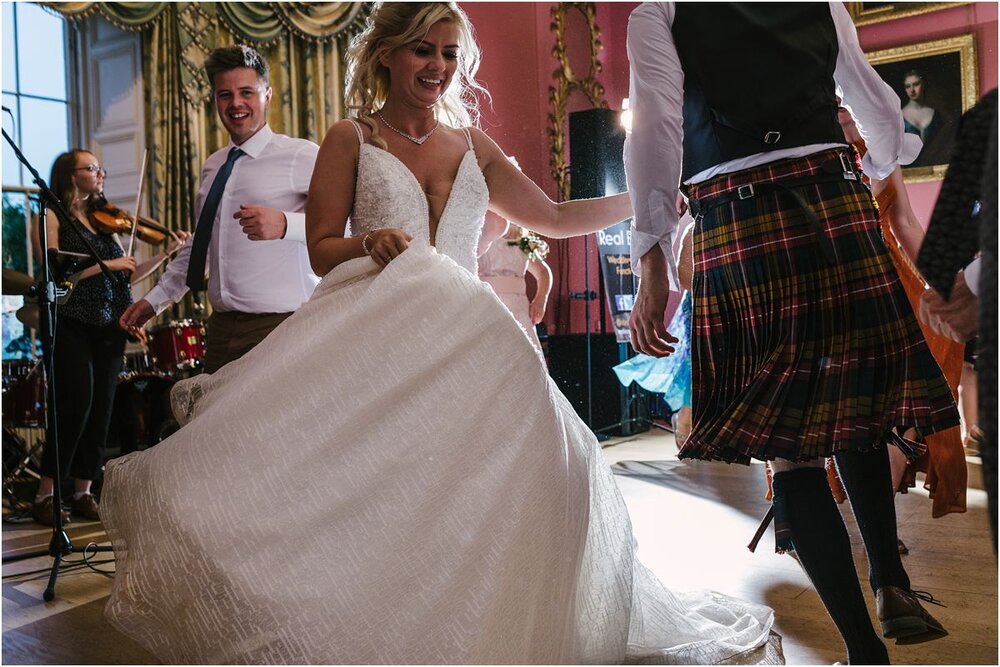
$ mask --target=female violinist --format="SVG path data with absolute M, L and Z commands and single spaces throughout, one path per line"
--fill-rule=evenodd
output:
M 92 153 L 81 149 L 74 149 L 57 157 L 52 168 L 50 186 L 72 217 L 72 223 L 91 243 L 114 277 L 110 280 L 96 264 L 78 273 L 73 279 L 76 285 L 65 304 L 59 305 L 55 338 L 55 364 L 59 465 L 56 470 L 54 451 L 47 447 L 43 453 L 42 476 L 32 511 L 35 520 L 48 526 L 54 523 L 56 509 L 52 496 L 55 479 L 74 478 L 74 491 L 70 504 L 74 514 L 92 520 L 99 520 L 97 501 L 90 492 L 92 483 L 102 464 L 102 454 L 108 432 L 117 380 L 121 368 L 126 336 L 117 325 L 118 318 L 132 302 L 131 284 L 149 275 L 181 245 L 189 234 L 173 234 L 166 250 L 141 264 L 126 254 L 118 235 L 104 229 L 97 211 L 110 208 L 102 194 L 105 173 Z M 56 215 L 49 215 L 46 224 L 48 248 L 80 253 L 88 252 L 78 235 L 67 229 L 61 229 Z M 63 511 L 63 522 L 68 521 L 69 515 Z M 120 217 L 117 210 L 111 217 Z

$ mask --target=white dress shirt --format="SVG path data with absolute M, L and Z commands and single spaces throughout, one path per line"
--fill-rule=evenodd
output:
M 660 244 L 665 257 L 670 257 L 670 249 L 678 221 L 675 205 L 682 167 L 683 133 L 683 73 L 671 31 L 675 8 L 674 2 L 645 2 L 631 13 L 628 26 L 627 49 L 630 65 L 630 106 L 632 113 L 632 129 L 625 142 L 624 159 L 628 186 L 634 211 L 631 239 L 632 269 L 640 276 L 641 258 L 656 244 Z M 830 2 L 830 11 L 835 24 L 839 47 L 834 77 L 843 106 L 851 111 L 868 149 L 862 168 L 871 178 L 886 178 L 898 164 L 906 164 L 915 158 L 920 149 L 919 139 L 914 135 L 904 133 L 899 96 L 875 72 L 860 49 L 855 28 L 842 2 Z M 846 143 L 809 145 L 760 153 L 718 164 L 691 177 L 687 183 L 698 183 L 723 173 L 728 173 L 790 157 L 800 157 Z M 679 291 L 674 263 L 667 261 L 671 289 Z
M 275 133 L 266 125 L 239 147 L 245 154 L 235 162 L 221 199 L 208 251 L 208 296 L 214 310 L 253 313 L 275 313 L 292 312 L 310 297 L 320 279 L 311 271 L 305 239 L 305 204 L 318 150 L 316 143 Z M 168 266 L 158 283 L 145 297 L 157 314 L 181 299 L 188 290 L 186 277 L 192 245 L 189 240 Z M 287 227 L 284 239 L 252 242 L 243 231 L 239 221 L 233 217 L 242 205 L 256 205 L 280 210 L 286 215 Z M 199 217 L 212 183 L 234 144 L 230 143 L 207 158 L 202 172 L 200 189 L 196 198 L 195 219 Z

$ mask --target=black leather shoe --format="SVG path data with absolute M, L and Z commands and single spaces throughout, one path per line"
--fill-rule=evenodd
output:
M 920 603 L 920 599 L 939 604 L 932 596 L 920 598 L 911 591 L 906 591 L 894 586 L 884 586 L 878 590 L 876 595 L 877 613 L 884 637 L 896 640 L 897 644 L 914 644 L 941 638 L 948 634 L 941 624 L 926 611 Z

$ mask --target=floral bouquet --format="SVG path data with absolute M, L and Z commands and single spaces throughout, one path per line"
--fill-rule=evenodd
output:
M 549 244 L 532 232 L 522 229 L 521 234 L 518 240 L 518 245 L 521 250 L 527 257 L 529 261 L 537 260 L 541 261 L 545 259 L 549 251 Z

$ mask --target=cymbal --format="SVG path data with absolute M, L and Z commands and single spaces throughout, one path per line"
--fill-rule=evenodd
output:
M 29 276 L 21 272 L 9 269 L 2 269 L 2 294 L 9 295 L 27 295 L 34 284 L 34 280 Z
M 40 325 L 40 309 L 37 303 L 29 303 L 16 310 L 15 317 L 25 325 L 33 329 L 39 329 Z

